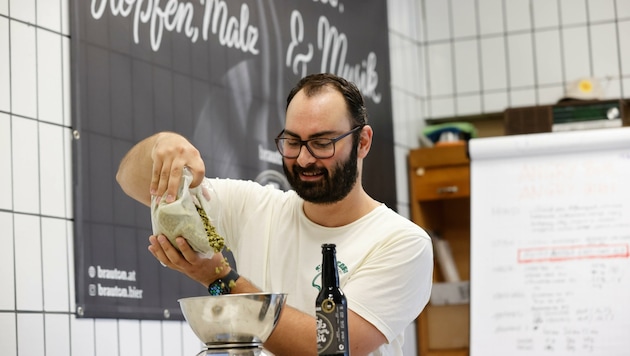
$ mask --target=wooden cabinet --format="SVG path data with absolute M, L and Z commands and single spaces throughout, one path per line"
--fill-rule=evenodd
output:
M 470 276 L 470 165 L 465 144 L 411 150 L 408 158 L 411 210 L 411 219 L 430 233 L 448 241 L 461 280 L 469 280 Z M 468 347 L 469 337 L 469 304 L 464 304 L 436 306 L 429 303 L 417 320 L 417 336 L 419 356 L 466 356 L 470 353 Z M 436 262 L 434 269 L 434 283 L 444 282 L 444 278 Z

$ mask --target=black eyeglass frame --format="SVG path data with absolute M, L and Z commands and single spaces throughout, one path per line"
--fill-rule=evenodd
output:
M 298 157 L 301 151 L 302 146 L 305 146 L 309 152 L 312 156 L 318 159 L 325 159 L 333 157 L 335 155 L 336 151 L 335 143 L 355 132 L 359 129 L 361 129 L 366 125 L 358 125 L 353 128 L 349 131 L 344 133 L 339 136 L 332 138 L 324 138 L 318 137 L 305 140 L 294 138 L 280 137 L 284 134 L 285 130 L 283 129 L 274 140 L 279 153 L 285 158 L 294 159 Z M 332 145 L 333 149 L 331 154 L 327 156 L 322 156 L 314 153 L 309 144 L 311 142 L 316 140 L 329 140 Z M 290 139 L 295 140 L 296 144 L 298 141 L 300 144 L 297 155 L 293 156 L 289 156 L 285 155 L 280 147 L 280 139 Z

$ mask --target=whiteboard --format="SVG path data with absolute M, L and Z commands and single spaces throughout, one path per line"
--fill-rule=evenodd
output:
M 587 355 L 630 356 L 630 127 L 622 128 L 549 133 L 474 139 L 469 144 L 471 163 L 471 311 L 470 356 L 568 355 L 572 356 Z

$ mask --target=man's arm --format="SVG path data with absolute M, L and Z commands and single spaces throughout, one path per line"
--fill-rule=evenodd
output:
M 264 345 L 264 347 L 276 355 L 317 355 L 316 334 L 316 322 L 315 318 L 289 306 L 286 306 L 283 311 L 278 323 L 272 334 Z M 375 327 L 370 323 L 349 309 L 348 316 L 349 338 L 350 355 L 359 356 L 367 355 L 376 349 L 387 341 L 384 335 Z
M 164 236 L 151 236 L 149 249 L 153 255 L 165 265 L 180 272 L 197 281 L 206 287 L 215 280 L 228 274 L 229 269 L 217 268 L 223 266 L 221 254 L 216 254 L 210 259 L 199 256 L 186 242 L 184 238 L 177 238 L 176 242 L 181 252 L 177 251 Z M 285 306 L 276 327 L 264 345 L 269 351 L 278 356 L 287 355 L 317 355 L 316 336 L 316 321 L 314 317 L 289 306 Z M 384 335 L 373 325 L 355 313 L 350 310 L 348 317 L 349 336 L 351 355 L 356 356 L 366 355 L 387 341 Z M 231 289 L 232 294 L 262 292 L 253 284 L 242 275 Z M 222 271 L 218 274 L 212 271 Z
M 170 132 L 162 132 L 149 137 L 136 144 L 122 159 L 116 177 L 117 181 L 125 193 L 134 199 L 150 207 L 152 194 L 161 198 L 167 192 L 167 203 L 175 200 L 184 167 L 188 167 L 193 175 L 192 188 L 201 183 L 205 174 L 205 165 L 198 150 L 185 138 L 178 134 Z

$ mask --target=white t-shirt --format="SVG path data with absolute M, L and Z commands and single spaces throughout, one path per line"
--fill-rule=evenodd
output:
M 347 298 L 349 308 L 379 329 L 389 341 L 371 355 L 402 355 L 404 330 L 417 316 L 429 300 L 432 282 L 433 254 L 431 241 L 427 233 L 415 224 L 384 205 L 380 206 L 358 220 L 344 226 L 331 228 L 315 224 L 306 217 L 303 211 L 303 200 L 293 191 L 285 192 L 270 186 L 264 187 L 256 182 L 224 179 L 211 179 L 210 182 L 217 194 L 221 212 L 217 228 L 225 235 L 226 243 L 234 255 L 239 273 L 266 292 L 288 293 L 287 304 L 311 315 L 315 316 L 315 301 L 320 283 L 321 245 L 325 243 L 336 243 L 340 285 Z

